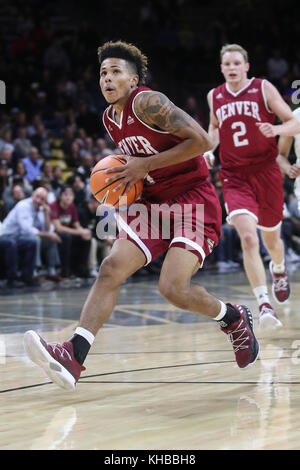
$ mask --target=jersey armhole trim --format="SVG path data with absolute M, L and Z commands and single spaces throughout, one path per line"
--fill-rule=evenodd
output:
M 106 125 L 104 117 L 105 117 L 105 113 L 106 115 L 109 108 L 106 108 L 106 109 L 103 114 L 102 117 L 103 124 L 112 141 L 114 142 L 112 137 Z
M 266 110 L 271 114 L 273 114 L 272 109 L 271 111 L 268 105 L 265 93 L 264 86 L 266 80 L 264 78 L 261 83 L 261 89 L 264 102 Z

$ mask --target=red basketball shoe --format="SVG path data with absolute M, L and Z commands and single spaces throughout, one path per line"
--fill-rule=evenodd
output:
M 56 343 L 47 343 L 35 332 L 29 329 L 24 336 L 24 345 L 25 351 L 28 356 L 36 365 L 40 366 L 51 380 L 61 387 L 70 390 L 74 390 L 75 386 L 79 379 L 81 372 L 86 369 L 75 360 L 73 350 L 73 346 L 71 342 L 66 342 L 62 344 Z
M 273 296 L 277 303 L 283 304 L 287 301 L 290 295 L 290 287 L 288 278 L 286 270 L 282 273 L 275 273 L 273 270 L 273 263 L 271 260 L 269 264 L 269 269 L 272 276 L 273 280 L 272 290 Z
M 259 324 L 260 328 L 265 329 L 275 329 L 280 328 L 283 326 L 281 322 L 276 315 L 271 305 L 267 303 L 264 303 L 259 306 L 260 315 L 259 313 Z
M 253 330 L 253 322 L 252 315 L 248 307 L 241 305 L 232 305 L 240 314 L 240 319 L 239 319 L 227 327 L 221 327 L 221 330 L 229 336 L 229 340 L 232 344 L 238 366 L 241 368 L 245 369 L 252 366 L 256 362 L 259 352 L 259 344 L 255 337 Z

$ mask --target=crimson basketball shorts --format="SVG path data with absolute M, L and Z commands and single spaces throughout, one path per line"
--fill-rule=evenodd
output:
M 146 258 L 145 266 L 172 247 L 179 247 L 188 250 L 197 256 L 201 267 L 205 258 L 218 243 L 222 218 L 220 203 L 214 187 L 210 182 L 205 181 L 182 194 L 163 202 L 155 203 L 142 199 L 138 200 L 124 211 L 120 211 L 115 214 L 119 230 L 118 238 L 128 239 L 142 250 Z
M 224 169 L 220 170 L 220 177 L 222 184 L 222 188 L 226 211 L 228 215 L 227 220 L 230 224 L 232 216 L 245 213 L 253 216 L 257 223 L 257 225 L 261 230 L 270 231 L 276 230 L 280 226 L 283 216 L 284 196 L 282 175 L 278 165 L 276 163 L 266 166 L 263 170 L 261 169 L 255 173 L 250 174 L 245 171 L 238 172 L 234 172 Z

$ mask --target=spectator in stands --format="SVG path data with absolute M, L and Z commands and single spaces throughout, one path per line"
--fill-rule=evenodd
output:
M 38 187 L 42 187 L 46 189 L 47 191 L 47 203 L 48 205 L 55 201 L 56 201 L 56 197 L 55 193 L 52 189 L 51 183 L 51 179 L 47 176 L 43 175 L 41 175 L 41 177 L 33 181 L 33 188 L 35 189 Z
M 26 157 L 29 153 L 32 146 L 31 142 L 27 137 L 27 129 L 24 125 L 17 130 L 17 137 L 14 141 L 13 144 L 15 148 L 15 154 L 17 159 L 21 159 Z
M 91 240 L 91 244 L 89 258 L 89 272 L 92 277 L 97 277 L 99 267 L 102 261 L 109 253 L 113 244 L 114 238 L 108 235 L 110 234 L 99 234 L 102 235 L 101 240 L 98 236 L 97 231 L 97 225 L 101 218 L 108 216 L 108 210 L 103 209 L 101 216 L 96 214 L 99 206 L 99 203 L 92 194 L 82 207 L 80 212 L 78 212 L 81 225 L 90 230 L 92 235 Z M 117 232 L 116 223 L 112 214 L 112 219 L 109 221 L 115 225 L 115 235 Z
M 0 140 L 0 153 L 4 148 L 9 148 L 11 151 L 12 153 L 14 150 L 14 146 L 12 142 L 12 132 L 10 128 L 4 128 Z
M 74 194 L 74 203 L 76 207 L 78 214 L 80 220 L 80 214 L 83 207 L 84 211 L 86 207 L 86 202 L 88 198 L 87 186 L 82 175 L 80 174 L 74 174 L 67 179 L 67 185 L 72 187 Z
M 40 154 L 45 158 L 51 158 L 52 154 L 51 155 L 50 143 L 43 123 L 40 123 L 36 125 L 36 132 L 31 138 L 31 142 L 33 146 L 37 148 Z
M 8 167 L 7 163 L 0 160 L 0 199 L 2 199 L 4 191 L 8 187 L 9 183 Z
M 7 187 L 3 195 L 3 199 L 5 207 L 5 215 L 7 215 L 18 202 L 26 198 L 25 194 L 24 189 L 22 184 L 18 184 L 18 180 L 16 178 L 11 186 Z
M 38 113 L 34 114 L 31 120 L 31 124 L 27 127 L 27 134 L 29 139 L 31 140 L 32 136 L 33 136 L 36 134 L 38 125 L 43 124 L 41 117 L 42 116 Z
M 77 141 L 76 140 L 72 142 L 70 152 L 69 154 L 66 154 L 66 160 L 67 166 L 71 168 L 75 168 L 79 166 L 80 164 L 81 155 L 80 152 L 80 147 Z
M 88 153 L 86 153 L 80 160 L 81 165 L 77 168 L 76 173 L 81 175 L 83 179 L 86 184 L 89 184 L 89 180 L 92 168 L 93 168 L 94 164 L 94 158 L 92 154 Z
M 69 155 L 71 153 L 71 149 L 72 143 L 75 139 L 75 131 L 74 127 L 70 124 L 65 127 L 64 132 L 63 141 L 61 145 L 61 148 L 65 155 Z
M 11 185 L 13 183 L 15 179 L 18 179 L 18 182 L 22 181 L 22 185 L 26 196 L 30 196 L 32 192 L 32 185 L 31 185 L 26 177 L 26 168 L 23 161 L 22 160 L 18 160 L 15 164 L 13 174 L 10 178 L 9 181 Z
M 0 153 L 0 162 L 1 162 L 7 165 L 9 170 L 9 174 L 13 173 L 12 172 L 12 167 L 13 163 L 12 158 L 12 152 L 8 145 L 7 147 L 6 145 L 5 145 Z
M 28 156 L 26 157 L 22 160 L 24 164 L 26 171 L 26 176 L 30 184 L 31 183 L 37 178 L 40 177 L 42 172 L 41 168 L 43 163 L 41 159 L 40 160 L 40 155 L 38 149 L 35 147 L 31 147 Z
M 82 227 L 79 221 L 78 214 L 74 201 L 74 192 L 72 187 L 66 185 L 62 188 L 57 201 L 51 204 L 51 218 L 55 228 L 56 232 L 60 237 L 62 242 L 59 247 L 62 269 L 61 274 L 64 278 L 68 278 L 72 273 L 79 277 L 88 277 L 88 260 L 90 247 L 91 233 L 89 229 Z
M 20 237 L 14 237 L 2 235 L 0 237 L 0 270 L 4 275 L 7 280 L 7 288 L 18 288 L 23 287 L 26 285 L 32 286 L 37 285 L 33 278 L 36 247 L 36 240 Z M 21 279 L 18 278 L 18 271 L 21 270 Z
M 57 243 L 61 243 L 61 239 L 55 232 L 50 220 L 50 209 L 46 202 L 47 198 L 47 190 L 39 187 L 33 192 L 31 197 L 23 200 L 17 203 L 4 220 L 2 226 L 2 236 L 23 240 L 24 239 L 31 239 L 35 241 L 36 245 L 36 256 L 34 259 L 34 269 L 41 268 L 41 258 L 45 257 L 45 263 L 48 270 L 48 278 L 54 280 L 62 280 L 56 274 L 55 266 L 58 262 Z
M 62 178 L 63 173 L 61 168 L 58 166 L 53 166 L 53 170 L 52 174 L 51 185 L 52 191 L 54 192 L 56 199 L 61 190 L 64 185 Z

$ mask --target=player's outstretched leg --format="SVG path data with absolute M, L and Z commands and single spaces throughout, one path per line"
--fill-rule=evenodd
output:
M 27 331 L 24 336 L 24 349 L 29 358 L 44 371 L 51 380 L 61 387 L 70 390 L 74 389 L 84 368 L 83 364 L 96 335 L 99 329 L 111 314 L 117 301 L 122 282 L 144 265 L 145 261 L 145 254 L 129 240 L 116 240 L 108 257 L 104 259 L 101 265 L 99 275 L 90 291 L 82 310 L 79 325 L 71 339 L 63 344 L 55 343 L 48 343 L 34 331 Z

